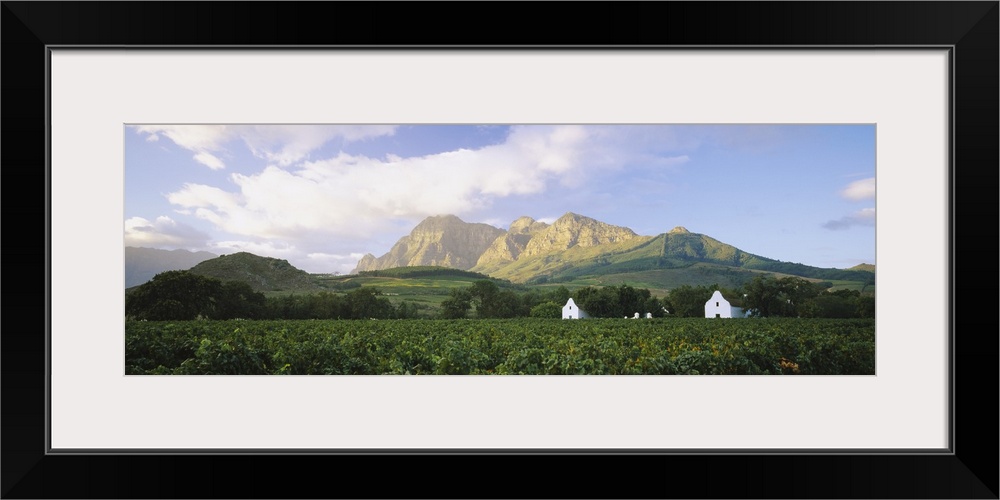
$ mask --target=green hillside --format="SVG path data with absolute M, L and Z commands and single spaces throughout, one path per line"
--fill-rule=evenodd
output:
M 340 276 L 322 275 L 313 275 L 316 284 L 323 290 L 338 293 L 363 287 L 377 289 L 395 305 L 405 301 L 420 307 L 437 309 L 444 300 L 448 298 L 453 289 L 470 287 L 478 280 L 488 279 L 494 281 L 502 289 L 525 288 L 505 280 L 497 279 L 478 273 L 436 266 L 412 266 L 360 272 L 356 274 Z
M 320 290 L 309 273 L 296 268 L 285 260 L 259 256 L 245 252 L 225 255 L 199 263 L 190 269 L 191 273 L 212 277 L 225 281 L 241 281 L 249 284 L 255 291 L 264 292 L 297 291 L 307 292 Z
M 654 237 L 638 237 L 624 242 L 590 247 L 575 247 L 567 250 L 520 258 L 494 271 L 493 276 L 523 283 L 570 282 L 586 277 L 616 275 L 651 271 L 680 270 L 689 268 L 696 264 L 710 264 L 716 267 L 698 267 L 707 280 L 718 279 L 718 283 L 726 282 L 735 285 L 750 280 L 753 270 L 823 280 L 857 281 L 863 283 L 874 282 L 874 273 L 863 270 L 826 269 L 775 260 L 751 254 L 702 234 L 681 231 L 661 234 Z M 660 284 L 675 283 L 689 272 L 661 272 Z
M 736 288 L 752 280 L 754 276 L 761 274 L 774 274 L 706 263 L 694 263 L 682 267 L 607 274 L 597 274 L 589 276 L 581 276 L 564 283 L 568 286 L 573 285 L 600 286 L 614 286 L 624 284 L 639 288 L 646 288 L 658 294 L 663 295 L 669 290 L 683 285 L 696 286 L 711 285 L 715 284 L 727 288 Z M 785 275 L 776 274 L 779 278 Z
M 357 272 L 357 276 L 378 277 L 405 278 L 422 278 L 431 277 L 445 279 L 455 277 L 463 279 L 495 279 L 485 274 L 452 268 L 437 266 L 406 266 L 379 270 L 363 271 Z
M 643 259 L 649 256 L 648 244 L 651 237 L 637 237 L 627 241 L 587 247 L 573 247 L 566 250 L 549 252 L 538 255 L 524 256 L 493 271 L 491 276 L 516 282 L 531 283 L 557 279 L 563 279 L 590 273 L 593 269 L 598 268 L 607 273 L 621 271 L 610 266 L 612 264 L 620 264 L 626 266 L 632 266 L 629 262 Z M 652 255 L 657 254 L 654 248 Z

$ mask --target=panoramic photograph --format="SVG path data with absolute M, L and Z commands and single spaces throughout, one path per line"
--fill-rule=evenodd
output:
M 126 375 L 874 375 L 876 298 L 876 127 L 872 124 L 827 125 L 409 124 L 129 124 L 124 126 L 124 371 Z

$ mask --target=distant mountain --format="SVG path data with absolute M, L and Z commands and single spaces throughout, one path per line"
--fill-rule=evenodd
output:
M 217 255 L 209 252 L 192 252 L 185 250 L 168 250 L 140 247 L 130 247 L 126 246 L 124 254 L 124 267 L 125 289 L 145 283 L 161 272 L 175 270 L 186 270 L 203 261 L 217 257 Z
M 615 226 L 587 217 L 572 213 L 567 213 L 558 219 L 549 227 L 535 235 L 525 247 L 524 256 L 528 257 L 577 248 L 585 248 L 627 241 L 639 236 L 629 228 Z
M 524 251 L 527 245 L 535 235 L 549 227 L 547 223 L 536 221 L 529 217 L 521 217 L 512 222 L 507 232 L 498 237 L 484 253 L 478 259 L 475 267 L 485 274 L 517 259 Z
M 389 253 L 378 258 L 368 253 L 359 263 L 354 272 L 412 266 L 433 265 L 466 270 L 520 283 L 563 282 L 584 278 L 606 277 L 620 280 L 629 275 L 661 283 L 675 283 L 679 280 L 712 280 L 738 284 L 761 272 L 780 275 L 791 275 L 822 280 L 841 280 L 874 283 L 874 266 L 863 264 L 850 269 L 820 268 L 777 260 L 749 253 L 703 234 L 693 233 L 681 226 L 655 236 L 642 236 L 625 227 L 616 226 L 574 213 L 567 213 L 549 225 L 524 216 L 513 221 L 507 231 L 484 224 L 468 224 L 453 216 L 430 217 L 416 226 L 411 234 L 400 239 Z
M 703 234 L 693 233 L 679 226 L 657 236 L 635 236 L 627 237 L 627 233 L 618 233 L 618 240 L 586 245 L 581 244 L 569 245 L 535 245 L 534 238 L 527 246 L 540 249 L 531 253 L 526 250 L 520 258 L 490 270 L 489 275 L 517 282 L 567 281 L 586 276 L 595 276 L 686 268 L 696 264 L 708 264 L 718 268 L 748 271 L 761 271 L 827 280 L 851 280 L 866 281 L 874 279 L 874 273 L 860 270 L 823 269 L 801 264 L 784 262 L 749 253 Z M 580 226 L 568 225 L 567 234 L 582 230 Z M 477 266 L 472 271 L 485 272 Z
M 215 278 L 225 281 L 241 281 L 247 283 L 256 291 L 287 291 L 292 290 L 310 291 L 319 290 L 310 274 L 294 267 L 285 260 L 259 256 L 245 252 L 226 255 L 201 262 L 188 270 L 192 273 Z
M 369 253 L 364 256 L 352 273 L 410 266 L 439 266 L 467 270 L 475 266 L 481 255 L 506 231 L 484 223 L 466 223 L 454 215 L 430 216 L 418 224 L 409 235 L 403 237 L 384 255 L 377 258 Z
M 574 248 L 581 249 L 616 244 L 640 237 L 630 229 L 608 224 L 570 212 L 565 214 L 550 225 L 544 224 L 527 217 L 520 218 L 512 222 L 510 231 L 496 240 L 493 245 L 479 260 L 473 271 L 520 281 L 524 281 L 548 266 L 538 265 L 536 257 L 564 252 Z M 552 263 L 553 259 L 545 259 L 545 263 Z

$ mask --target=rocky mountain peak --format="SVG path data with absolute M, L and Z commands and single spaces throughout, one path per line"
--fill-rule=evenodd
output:
M 467 224 L 455 215 L 437 215 L 427 217 L 417 224 L 411 232 L 411 234 L 424 231 L 436 231 L 465 224 Z
M 353 272 L 413 266 L 440 266 L 466 270 L 474 266 L 480 256 L 496 239 L 507 231 L 482 223 L 468 223 L 453 215 L 439 215 L 426 218 L 414 227 L 410 234 L 398 240 L 389 252 L 381 257 L 371 259 L 366 256 L 359 263 Z
M 635 232 L 628 228 L 609 224 L 571 212 L 567 212 L 550 226 L 532 238 L 525 248 L 524 255 L 528 256 L 555 251 L 565 250 L 575 246 L 588 247 L 608 243 L 615 243 L 628 240 L 638 236 Z
M 369 270 L 372 266 L 376 264 L 377 259 L 374 255 L 370 253 L 366 253 L 360 260 L 356 267 L 355 273 L 359 270 Z
M 566 224 L 576 222 L 586 221 L 590 221 L 597 222 L 596 220 L 591 218 L 587 217 L 571 212 L 567 212 L 554 222 L 554 225 L 559 224 Z
M 537 221 L 530 217 L 522 216 L 511 223 L 507 232 L 497 238 L 485 252 L 480 256 L 474 269 L 493 270 L 502 265 L 516 260 L 521 254 L 534 235 L 550 227 L 546 223 Z
M 549 226 L 542 222 L 535 221 L 535 219 L 525 216 L 521 216 L 510 224 L 508 232 L 514 234 L 526 234 L 532 232 L 540 227 L 543 228 Z

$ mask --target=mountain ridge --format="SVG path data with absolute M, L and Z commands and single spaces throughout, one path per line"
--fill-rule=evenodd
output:
M 351 273 L 355 274 L 361 271 L 380 270 L 397 267 L 426 266 L 440 266 L 468 270 L 475 265 L 482 253 L 500 236 L 507 231 L 482 223 L 468 223 L 453 215 L 438 215 L 425 218 L 407 235 L 399 239 L 389 252 L 378 258 L 371 254 L 366 254 Z
M 255 292 L 296 290 L 311 291 L 319 289 L 310 274 L 293 266 L 286 260 L 259 256 L 245 251 L 232 254 L 222 255 L 216 258 L 204 261 L 189 269 L 190 273 L 219 279 L 223 281 L 240 281 L 249 284 Z
M 511 223 L 507 232 L 497 238 L 485 252 L 481 254 L 474 267 L 482 269 L 491 269 L 508 262 L 512 262 L 518 258 L 534 235 L 548 228 L 549 224 L 535 220 L 530 217 L 522 216 Z
M 571 212 L 567 212 L 548 227 L 534 236 L 525 247 L 524 255 L 528 257 L 556 251 L 567 250 L 574 247 L 588 247 L 611 243 L 616 243 L 628 240 L 638 236 L 635 232 L 628 228 L 609 224 Z
M 581 276 L 680 268 L 700 263 L 828 280 L 855 280 L 874 283 L 874 266 L 860 265 L 850 269 L 820 268 L 797 263 L 785 262 L 750 253 L 706 235 L 692 232 L 681 226 L 653 236 L 639 235 L 629 228 L 610 224 L 568 211 L 550 225 L 526 216 L 518 217 L 505 230 L 486 225 L 496 237 L 484 246 L 481 233 L 475 248 L 460 248 L 458 242 L 470 239 L 467 235 L 446 239 L 444 233 L 451 231 L 462 232 L 475 225 L 452 216 L 429 217 L 417 225 L 411 234 L 400 239 L 390 252 L 379 258 L 366 253 L 353 272 L 370 270 L 419 265 L 438 265 L 486 274 L 498 278 L 525 283 L 573 279 Z M 444 255 L 462 255 L 462 268 L 447 259 L 428 262 L 413 258 L 425 254 Z M 430 220 L 432 226 L 442 231 L 433 235 L 421 229 Z M 409 255 L 410 259 L 400 258 Z

